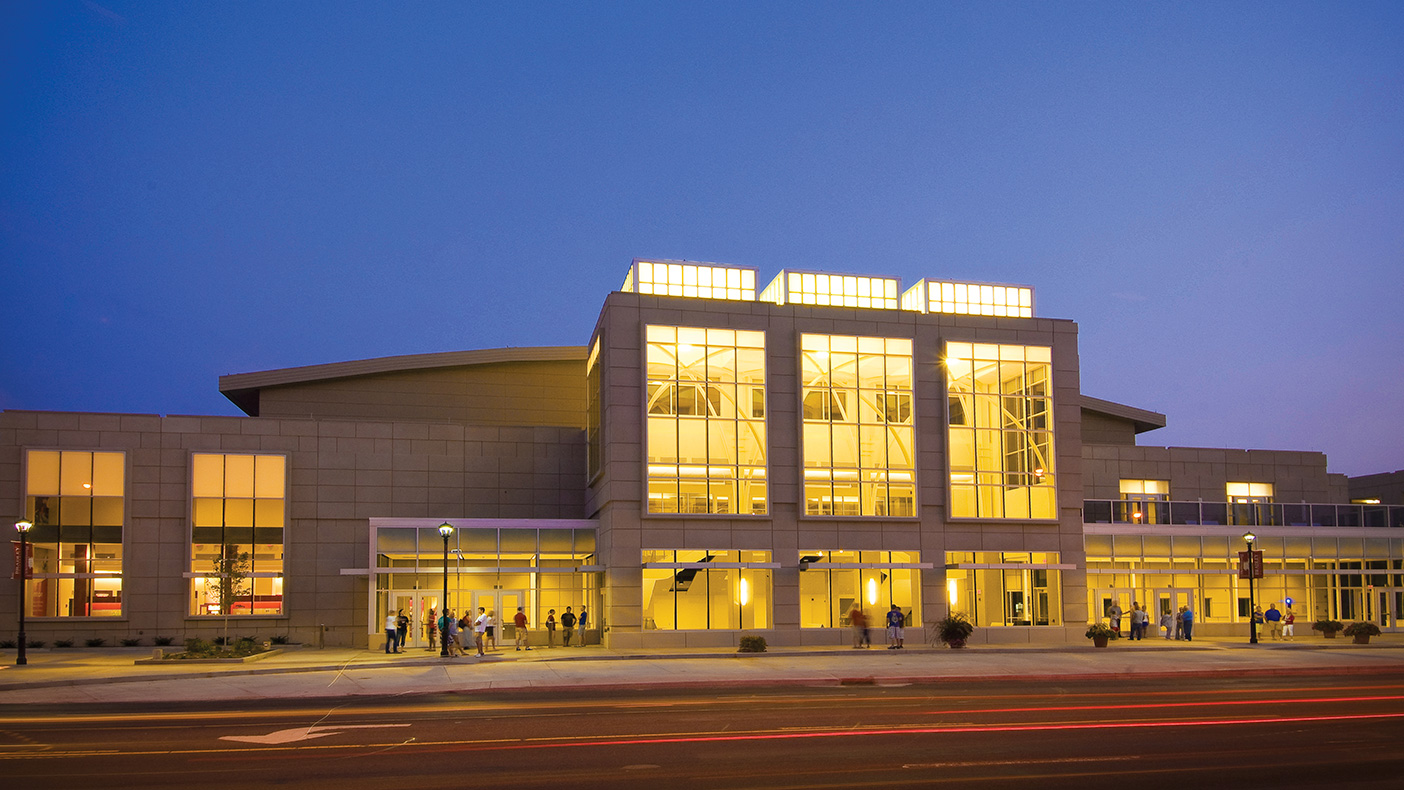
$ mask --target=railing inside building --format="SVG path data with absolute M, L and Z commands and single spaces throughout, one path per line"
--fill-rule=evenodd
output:
M 1376 504 L 1327 504 L 1241 503 L 1188 501 L 1085 500 L 1083 521 L 1089 524 L 1193 525 L 1315 527 L 1349 527 L 1404 528 L 1404 507 Z

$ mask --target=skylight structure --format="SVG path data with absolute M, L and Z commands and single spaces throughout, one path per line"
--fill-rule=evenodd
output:
M 1026 318 L 1033 318 L 1033 288 L 1018 285 L 971 283 L 925 279 L 912 286 L 902 296 L 901 305 L 903 309 L 926 313 L 935 313 Z
M 782 270 L 761 293 L 760 300 L 782 305 L 788 304 L 887 309 L 898 309 L 899 278 L 892 277 L 834 274 L 806 271 Z
M 707 263 L 675 261 L 653 261 L 634 259 L 621 291 L 645 294 L 744 301 L 756 301 L 756 269 Z

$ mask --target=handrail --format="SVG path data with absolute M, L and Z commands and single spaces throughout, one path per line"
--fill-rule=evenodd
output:
M 1196 501 L 1163 501 L 1084 499 L 1083 520 L 1085 524 L 1101 524 L 1248 526 L 1404 528 L 1404 506 L 1372 504 L 1244 503 Z

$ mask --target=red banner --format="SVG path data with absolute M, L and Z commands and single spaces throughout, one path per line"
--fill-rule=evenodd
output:
M 21 556 L 20 558 L 21 544 L 19 541 L 12 541 L 13 553 L 13 558 L 12 579 L 21 579 Z M 33 544 L 25 544 L 27 562 L 24 563 L 25 569 L 24 578 L 29 579 L 33 579 Z
M 1260 549 L 1253 551 L 1238 551 L 1239 557 L 1238 578 L 1243 579 L 1264 579 L 1263 558 L 1263 553 Z

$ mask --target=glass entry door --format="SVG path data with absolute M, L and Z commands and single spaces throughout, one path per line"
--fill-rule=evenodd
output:
M 479 607 L 492 614 L 492 622 L 496 630 L 497 644 L 500 646 L 515 641 L 515 627 L 513 620 L 518 606 L 526 606 L 527 600 L 523 590 L 497 590 L 476 590 L 472 592 L 472 619 L 477 618 Z
M 1118 605 L 1122 611 L 1121 624 L 1121 631 L 1123 635 L 1130 635 L 1130 616 L 1132 603 L 1135 599 L 1134 591 L 1122 589 L 1098 589 L 1095 594 L 1094 600 L 1095 614 L 1099 621 L 1105 622 L 1108 626 L 1112 625 L 1111 609 L 1114 604 Z
M 1170 619 L 1171 636 L 1174 637 L 1174 626 L 1175 618 L 1181 607 L 1188 606 L 1194 607 L 1194 591 L 1190 589 L 1176 588 L 1158 589 L 1155 593 L 1155 607 L 1151 614 L 1153 627 L 1158 635 L 1164 636 L 1166 632 L 1160 627 L 1164 616 L 1168 614 Z M 1195 623 L 1202 621 L 1202 613 L 1195 607 Z

